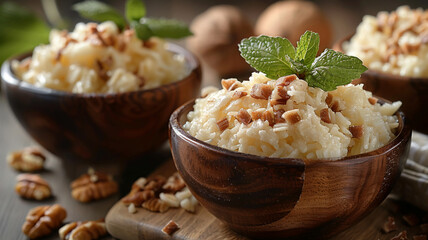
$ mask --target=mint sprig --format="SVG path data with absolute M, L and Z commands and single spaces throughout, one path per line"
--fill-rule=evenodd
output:
M 144 17 L 146 16 L 146 8 L 144 4 L 141 0 L 127 0 L 125 8 L 126 8 L 126 19 L 121 15 L 112 7 L 104 3 L 93 0 L 87 0 L 73 5 L 73 9 L 77 11 L 81 16 L 90 20 L 99 21 L 107 21 L 109 20 L 115 22 L 120 29 L 127 27 L 127 26 L 135 30 L 137 37 L 143 40 L 147 40 L 152 37 L 168 38 L 177 39 L 193 35 L 186 24 L 177 20 L 167 19 L 157 19 Z
M 239 45 L 239 49 L 243 58 L 254 68 L 259 71 L 265 73 L 267 77 L 274 79 L 287 75 L 294 74 L 298 75 L 302 79 L 307 81 L 309 86 L 321 88 L 325 91 L 335 90 L 337 86 L 349 84 L 353 79 L 359 78 L 361 74 L 367 70 L 360 59 L 330 49 L 326 49 L 319 57 L 316 57 L 319 47 L 320 38 L 317 33 L 306 31 L 301 37 L 296 49 L 286 38 L 264 36 L 252 37 L 242 40 Z
M 77 3 L 72 6 L 73 10 L 77 11 L 81 17 L 91 20 L 100 22 L 107 21 L 113 21 L 121 30 L 126 26 L 126 21 L 121 14 L 112 7 L 105 3 L 93 0 L 88 0 L 83 2 Z

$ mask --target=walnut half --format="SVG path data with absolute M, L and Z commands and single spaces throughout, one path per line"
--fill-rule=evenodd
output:
M 59 235 L 61 240 L 89 240 L 98 239 L 103 236 L 107 235 L 107 232 L 105 224 L 103 221 L 86 221 L 84 222 L 73 222 L 65 225 L 59 229 Z
M 100 172 L 88 171 L 88 174 L 83 175 L 71 183 L 72 193 L 71 191 L 72 197 L 81 202 L 88 202 L 100 199 L 105 198 L 117 192 L 118 191 L 118 187 L 117 183 L 113 180 L 111 176 Z
M 39 175 L 35 174 L 21 174 L 17 176 L 17 183 L 15 187 L 16 192 L 22 197 L 28 199 L 42 200 L 50 197 L 51 195 L 51 189 L 48 183 L 42 178 Z
M 31 209 L 26 217 L 26 221 L 22 227 L 22 232 L 26 235 L 31 239 L 33 239 L 48 235 L 55 229 L 59 227 L 64 219 L 66 218 L 67 214 L 65 209 L 59 205 L 57 204 L 51 206 L 45 205 L 47 206 L 39 206 Z
M 38 171 L 42 169 L 46 158 L 39 148 L 35 147 L 28 147 L 18 151 L 12 152 L 8 154 L 7 159 L 8 164 L 16 170 L 19 171 L 29 172 Z

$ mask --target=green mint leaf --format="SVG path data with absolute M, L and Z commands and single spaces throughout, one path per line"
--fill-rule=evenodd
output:
M 285 58 L 291 65 L 292 70 L 293 68 L 294 73 L 298 75 L 299 76 L 304 76 L 308 70 L 308 69 L 304 64 L 299 61 L 295 61 L 295 60 L 290 58 L 289 56 L 285 56 Z
M 133 21 L 131 22 L 131 26 L 135 31 L 136 33 L 138 38 L 142 40 L 148 40 L 151 36 L 152 38 L 153 34 L 149 27 L 148 28 L 147 24 L 143 24 L 139 22 L 135 21 Z
M 297 44 L 295 60 L 300 61 L 302 61 L 304 65 L 308 67 L 312 64 L 316 57 L 319 48 L 320 38 L 318 33 L 315 33 L 310 31 L 306 31 L 301 37 L 299 42 Z
M 122 15 L 118 13 L 115 9 L 107 4 L 98 1 L 92 0 L 86 0 L 88 1 L 81 2 L 73 5 L 73 10 L 77 11 L 82 17 L 91 20 L 100 22 L 107 21 L 113 21 L 119 28 L 123 29 L 126 24 L 126 22 Z
M 287 75 L 294 74 L 292 67 L 290 62 L 286 60 L 285 56 L 289 56 L 293 60 L 295 56 L 295 49 L 288 39 L 277 37 L 270 37 L 261 35 L 263 36 L 252 37 L 242 40 L 238 46 L 242 57 L 254 68 L 258 71 L 265 73 L 267 77 L 274 79 Z
M 4 2 L 0 4 L 0 63 L 13 55 L 23 53 L 31 50 L 39 44 L 48 43 L 50 30 L 43 20 L 39 18 L 34 14 L 25 8 L 12 2 Z
M 146 13 L 146 9 L 144 3 L 141 1 L 143 0 L 127 0 L 126 5 L 126 16 L 129 22 L 135 21 L 139 21 L 141 18 L 145 17 Z
M 185 23 L 176 20 L 170 19 L 160 19 L 146 18 L 142 18 L 140 21 L 141 24 L 145 25 L 149 28 L 152 33 L 153 36 L 158 36 L 156 37 L 164 38 L 177 39 L 193 35 L 193 34 Z
M 362 61 L 356 57 L 348 56 L 344 54 L 330 49 L 326 49 L 313 63 L 310 70 L 306 76 L 306 80 L 309 86 L 313 87 L 317 87 L 327 91 L 335 90 L 337 86 L 349 84 L 352 80 L 360 77 L 362 73 L 368 69 L 362 64 Z

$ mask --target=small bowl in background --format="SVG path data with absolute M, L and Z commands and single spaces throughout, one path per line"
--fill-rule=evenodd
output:
M 181 80 L 152 89 L 122 93 L 106 94 L 78 94 L 37 87 L 21 80 L 16 77 L 11 68 L 11 61 L 15 59 L 21 60 L 31 55 L 31 53 L 4 61 L 1 71 L 3 90 L 13 112 L 18 120 L 25 129 L 41 146 L 62 159 L 100 162 L 112 160 L 119 161 L 134 159 L 164 143 L 167 138 L 168 120 L 172 112 L 182 104 L 198 95 L 201 82 L 201 70 L 199 62 L 189 51 L 177 45 L 169 43 L 168 47 L 170 51 L 184 56 L 189 70 L 189 75 Z
M 410 145 L 411 131 L 402 112 L 396 112 L 399 122 L 396 137 L 384 146 L 374 151 L 337 160 L 327 159 L 320 160 L 264 157 L 236 152 L 208 144 L 192 136 L 182 128 L 187 119 L 187 114 L 193 109 L 194 101 L 190 101 L 175 111 L 170 118 L 170 142 L 175 165 L 192 193 L 205 208 L 235 231 L 246 236 L 264 239 L 272 238 L 325 239 L 351 226 L 361 219 L 381 203 L 389 193 L 400 174 L 406 161 Z
M 364 89 L 370 91 L 375 95 L 393 101 L 402 101 L 403 104 L 401 108 L 405 115 L 408 122 L 412 127 L 415 130 L 428 134 L 428 108 L 426 105 L 428 102 L 428 78 L 409 77 L 391 74 L 370 69 L 361 75 L 361 78 L 354 80 L 354 84 L 364 83 Z M 343 43 L 350 40 L 352 36 L 351 35 L 335 43 L 333 49 L 344 53 L 343 47 Z

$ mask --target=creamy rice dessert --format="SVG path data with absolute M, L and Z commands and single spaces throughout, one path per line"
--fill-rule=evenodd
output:
M 240 82 L 235 79 L 222 80 L 223 89 L 219 90 L 211 88 L 204 91 L 206 96 L 196 100 L 193 111 L 188 113 L 188 120 L 183 127 L 193 136 L 208 143 L 230 150 L 262 156 L 317 159 L 328 158 L 338 158 L 368 152 L 383 146 L 395 137 L 394 132 L 398 125 L 395 114 L 402 102 L 379 104 L 370 92 L 363 90 L 362 85 L 351 85 L 339 86 L 336 90 L 328 92 L 318 88 L 309 87 L 306 81 L 298 79 L 294 74 L 274 80 L 268 78 L 262 73 L 253 73 L 249 80 Z
M 166 43 L 163 39 L 153 37 L 146 41 L 139 40 L 132 29 L 122 31 L 112 22 L 105 22 L 100 24 L 92 23 L 78 23 L 73 32 L 52 30 L 50 34 L 50 44 L 36 47 L 31 58 L 27 58 L 20 62 L 14 61 L 12 65 L 15 74 L 23 80 L 36 86 L 77 93 L 112 93 L 123 92 L 154 88 L 164 84 L 170 83 L 181 79 L 187 75 L 188 71 L 185 65 L 184 57 L 168 51 Z
M 352 37 L 350 41 L 343 44 L 343 48 L 346 54 L 356 56 L 362 60 L 365 66 L 371 69 L 404 76 L 419 77 L 428 77 L 428 10 L 423 10 L 420 8 L 413 10 L 406 6 L 400 6 L 397 10 L 390 13 L 386 12 L 379 12 L 377 17 L 371 16 L 365 16 L 357 29 L 356 34 Z

